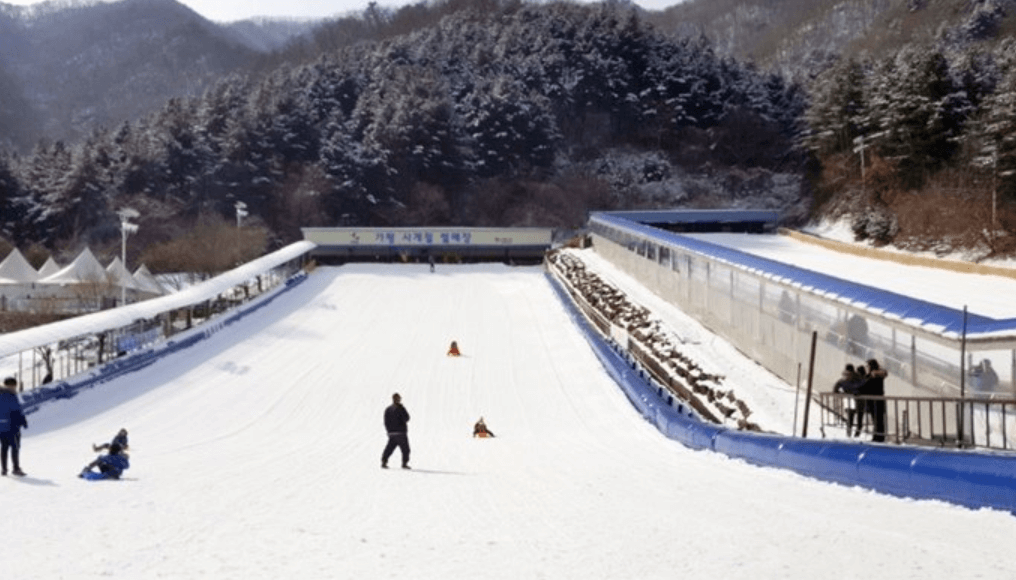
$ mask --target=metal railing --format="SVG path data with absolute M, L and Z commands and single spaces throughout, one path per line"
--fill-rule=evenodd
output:
M 0 336 L 0 375 L 17 377 L 23 392 L 72 378 L 112 362 L 126 355 L 145 350 L 193 328 L 199 328 L 240 308 L 289 282 L 303 268 L 312 244 L 304 242 L 291 245 L 180 292 L 106 311 L 83 316 Z
M 943 447 L 1016 450 L 1016 399 L 942 397 L 858 396 L 841 393 L 819 393 L 817 398 L 821 411 L 821 430 L 823 437 L 859 437 L 903 445 L 919 445 Z M 882 414 L 884 429 L 876 430 L 878 414 Z

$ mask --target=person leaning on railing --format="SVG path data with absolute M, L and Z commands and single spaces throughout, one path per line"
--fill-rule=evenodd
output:
M 884 381 L 887 376 L 887 372 L 881 368 L 876 359 L 867 360 L 868 367 L 868 377 L 860 389 L 860 395 L 878 398 L 866 400 L 866 409 L 871 413 L 873 421 L 873 442 L 884 442 L 886 435 L 886 401 L 881 398 L 885 396 Z
M 857 415 L 863 412 L 855 398 L 858 392 L 862 382 L 853 364 L 847 364 L 843 372 L 841 377 L 834 386 L 834 392 L 847 394 L 852 396 L 843 398 L 843 405 L 847 421 L 847 436 L 850 437 L 856 418 L 858 431 L 854 436 L 860 435 L 859 434 L 863 419 Z

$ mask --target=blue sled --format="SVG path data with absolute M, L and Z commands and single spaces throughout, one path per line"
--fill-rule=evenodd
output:
M 88 471 L 81 474 L 81 478 L 87 480 L 93 481 L 104 480 L 114 480 L 114 478 L 109 477 L 104 474 L 100 472 L 96 472 Z

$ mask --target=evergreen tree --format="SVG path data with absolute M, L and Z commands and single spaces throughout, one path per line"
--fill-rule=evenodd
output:
M 972 120 L 969 135 L 974 146 L 975 164 L 984 168 L 988 172 L 994 185 L 1004 198 L 1016 201 L 1016 67 L 1009 69 L 998 84 L 995 91 L 983 100 L 979 115 Z
M 72 153 L 61 140 L 50 144 L 42 142 L 35 147 L 30 157 L 21 167 L 20 177 L 26 188 L 25 211 L 25 235 L 28 239 L 47 242 L 53 242 L 72 229 L 65 225 L 69 205 L 64 194 L 67 188 L 67 182 L 72 165 Z
M 907 47 L 875 69 L 871 95 L 868 99 L 868 114 L 875 129 L 885 133 L 885 137 L 879 140 L 879 150 L 882 155 L 896 160 L 900 177 L 907 186 L 916 187 L 922 184 L 930 173 L 952 158 L 957 149 L 956 140 L 969 113 L 969 101 L 955 85 L 946 60 L 941 52 L 914 47 Z
M 456 187 L 463 176 L 464 160 L 460 154 L 461 133 L 447 88 L 432 68 L 405 64 L 404 53 L 397 51 L 366 89 L 353 115 L 354 128 L 366 154 L 387 166 L 381 188 L 377 193 L 397 200 L 407 195 L 417 180 L 447 187 Z
M 6 152 L 0 149 L 0 217 L 0 237 L 13 242 L 17 245 L 24 242 L 21 223 L 24 217 L 24 209 L 21 204 L 21 195 L 20 184 L 10 166 L 11 162 Z
M 854 139 L 865 134 L 867 130 L 864 114 L 865 108 L 865 97 L 864 93 L 865 77 L 862 64 L 855 60 L 850 59 L 838 63 L 824 72 L 812 82 L 811 101 L 805 116 L 809 131 L 805 138 L 806 145 L 811 149 L 822 154 L 835 153 L 849 150 L 852 146 Z
M 548 168 L 553 161 L 555 141 L 558 137 L 555 122 L 549 110 L 547 100 L 541 96 L 527 93 L 521 83 L 507 77 L 500 77 L 491 82 L 481 82 L 458 104 L 473 153 L 472 167 L 475 174 L 483 178 L 497 176 L 514 177 L 533 168 Z

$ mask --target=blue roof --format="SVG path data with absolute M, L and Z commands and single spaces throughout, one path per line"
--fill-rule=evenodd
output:
M 963 335 L 963 311 L 791 265 L 754 255 L 735 249 L 661 230 L 646 224 L 630 221 L 622 213 L 595 213 L 590 219 L 596 219 L 606 224 L 632 231 L 666 244 L 683 248 L 741 268 L 754 271 L 765 277 L 780 279 L 785 282 L 831 298 L 838 299 L 856 306 L 880 312 L 885 316 L 914 321 L 915 325 L 940 327 L 942 332 L 952 332 Z M 999 320 L 967 312 L 967 335 L 1008 331 L 1016 331 L 1016 318 Z
M 596 215 L 609 215 L 619 217 L 625 220 L 645 224 L 712 223 L 767 223 L 775 225 L 779 220 L 779 213 L 775 211 L 761 210 L 634 210 L 632 211 L 615 211 L 599 213 Z

